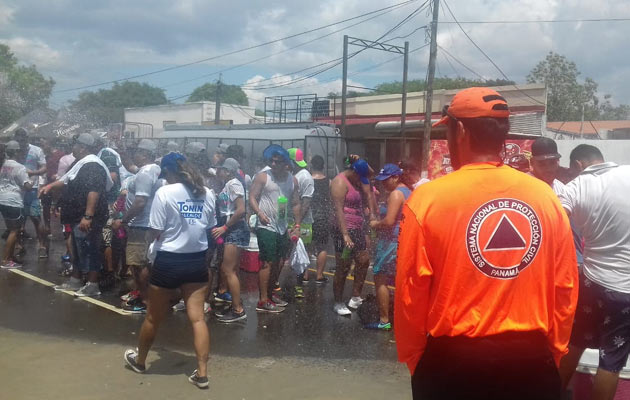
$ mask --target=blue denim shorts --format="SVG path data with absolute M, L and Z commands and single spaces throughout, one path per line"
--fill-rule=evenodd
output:
M 74 256 L 74 265 L 84 272 L 91 272 L 100 271 L 102 264 L 102 256 L 100 246 L 102 231 L 102 227 L 93 227 L 89 232 L 84 232 L 79 229 L 79 224 L 75 224 L 72 228 L 71 236 Z
M 230 228 L 226 233 L 224 239 L 224 243 L 228 244 L 232 244 L 242 248 L 249 246 L 250 238 L 250 231 L 247 225 L 243 219 Z

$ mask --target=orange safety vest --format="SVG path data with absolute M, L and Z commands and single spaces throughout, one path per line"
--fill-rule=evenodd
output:
M 568 218 L 551 188 L 544 182 L 499 163 L 468 164 L 459 170 L 417 188 L 404 207 L 399 239 L 395 302 L 395 334 L 399 359 L 407 364 L 412 374 L 425 348 L 427 337 L 452 336 L 481 337 L 512 331 L 540 331 L 546 336 L 556 364 L 567 351 L 578 294 L 578 272 L 573 240 Z

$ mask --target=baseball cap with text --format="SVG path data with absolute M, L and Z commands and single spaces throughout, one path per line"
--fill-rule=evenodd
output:
M 483 87 L 473 87 L 471 88 L 463 89 L 454 96 L 450 104 L 444 107 L 441 119 L 432 126 L 436 127 L 443 124 L 447 124 L 450 119 L 467 118 L 480 118 L 484 117 L 495 118 L 508 118 L 510 114 L 507 102 L 500 94 L 491 88 Z

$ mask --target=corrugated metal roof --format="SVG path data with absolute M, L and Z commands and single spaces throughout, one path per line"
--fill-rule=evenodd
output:
M 529 135 L 542 136 L 543 124 L 543 112 L 534 112 L 536 113 L 531 113 L 511 114 L 509 118 L 510 120 L 510 132 L 513 133 Z

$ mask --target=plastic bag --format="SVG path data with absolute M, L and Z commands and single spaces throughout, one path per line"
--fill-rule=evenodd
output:
M 291 254 L 290 260 L 292 269 L 295 273 L 299 275 L 303 274 L 305 270 L 309 267 L 310 263 L 310 259 L 303 242 L 301 238 L 299 238 Z

